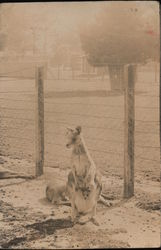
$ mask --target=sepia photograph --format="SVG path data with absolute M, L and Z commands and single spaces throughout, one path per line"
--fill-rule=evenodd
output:
M 159 1 L 113 1 L 109 1 L 5 2 L 0 2 L 0 249 L 88 249 L 157 248 L 161 247 L 161 215 L 160 156 L 160 8 Z

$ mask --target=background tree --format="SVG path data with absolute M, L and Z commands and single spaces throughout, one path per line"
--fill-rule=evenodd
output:
M 123 90 L 123 75 L 124 65 L 131 63 L 135 63 L 136 64 L 145 62 L 149 59 L 156 60 L 159 54 L 159 4 L 156 2 L 129 2 L 123 1 L 121 2 L 107 2 L 96 18 L 94 22 L 84 26 L 81 32 L 81 37 L 82 47 L 86 54 L 90 64 L 94 66 L 108 66 L 112 90 Z

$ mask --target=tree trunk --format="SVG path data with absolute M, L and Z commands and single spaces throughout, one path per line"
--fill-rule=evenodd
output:
M 114 91 L 123 91 L 124 87 L 124 65 L 108 65 L 109 73 L 110 80 L 111 86 L 111 90 Z

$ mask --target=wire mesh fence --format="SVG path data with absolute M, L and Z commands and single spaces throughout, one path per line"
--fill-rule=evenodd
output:
M 140 81 L 136 81 L 136 91 L 141 91 L 141 95 L 136 95 L 135 100 L 136 104 L 135 115 L 136 119 L 135 124 L 135 160 L 136 174 L 137 171 L 141 172 L 147 177 L 154 180 L 159 179 L 160 173 L 160 142 L 159 138 L 160 130 L 160 126 L 159 103 L 160 99 L 159 92 L 160 94 L 159 75 L 158 71 L 157 77 L 157 81 L 155 81 L 156 77 L 156 73 L 144 71 L 142 74 L 140 72 L 138 73 Z
M 65 82 L 60 81 L 60 84 L 53 79 L 52 86 L 46 79 L 45 84 L 46 95 L 45 104 L 45 111 L 46 117 L 45 121 L 46 135 L 46 145 L 45 158 L 50 161 L 45 161 L 47 166 L 70 166 L 70 154 L 65 148 L 65 129 L 70 126 L 74 127 L 82 124 L 84 137 L 90 152 L 99 169 L 104 173 L 114 174 L 123 177 L 124 157 L 124 98 L 123 94 L 118 95 L 109 93 L 110 86 L 108 80 L 98 83 L 94 78 L 92 82 L 87 80 L 83 82 L 74 81 L 69 85 Z M 151 167 L 155 167 L 157 170 L 156 176 L 158 176 L 160 159 L 159 130 L 159 82 L 154 81 L 154 76 L 155 72 L 143 71 L 138 71 L 138 77 L 136 85 L 135 96 L 135 161 L 136 173 L 141 172 L 146 173 Z
M 66 127 L 75 127 L 81 124 L 83 134 L 89 150 L 93 158 L 97 165 L 102 171 L 106 169 L 108 171 L 108 166 L 118 168 L 123 167 L 123 120 L 124 112 L 123 105 L 119 107 L 119 103 L 114 106 L 116 107 L 109 107 L 108 104 L 113 103 L 112 98 L 108 103 L 106 97 L 101 104 L 98 100 L 103 98 L 98 96 L 84 97 L 79 97 L 79 91 L 77 96 L 72 99 L 72 103 L 69 97 L 60 98 L 59 102 L 49 101 L 46 103 L 45 101 L 45 111 L 46 117 L 45 121 L 46 135 L 46 158 L 50 160 L 50 165 L 55 164 L 59 163 L 60 165 L 69 166 L 70 162 L 70 153 L 65 147 L 66 143 L 65 139 L 65 135 Z M 120 97 L 120 102 L 122 101 L 123 97 Z M 66 99 L 65 102 L 62 100 Z M 76 100 L 79 99 L 79 102 Z
M 110 91 L 110 82 L 107 75 L 103 80 L 96 77 L 89 80 L 88 78 L 67 80 L 52 78 L 52 74 L 46 74 L 44 84 L 44 93 L 45 97 L 44 101 L 45 127 L 45 167 L 55 167 L 66 168 L 70 167 L 70 151 L 65 148 L 66 142 L 65 136 L 66 128 L 81 125 L 85 141 L 92 157 L 96 163 L 102 174 L 113 175 L 117 175 L 123 179 L 124 157 L 124 97 L 123 93 L 114 93 Z M 19 71 L 25 71 L 26 76 L 17 76 L 18 70 L 3 73 L 1 71 L 0 82 L 0 112 L 1 146 L 0 151 L 1 155 L 7 155 L 12 158 L 26 159 L 32 162 L 31 169 L 26 170 L 31 173 L 35 171 L 34 167 L 35 155 L 35 78 L 31 70 L 35 71 L 32 66 Z M 135 175 L 141 172 L 145 175 L 150 173 L 152 168 L 156 170 L 156 177 L 159 172 L 160 156 L 159 131 L 159 81 L 154 81 L 154 72 L 138 71 L 135 93 Z
M 22 68 L 11 72 L 11 70 L 5 73 L 1 72 L 0 79 L 0 122 L 1 138 L 1 142 L 0 155 L 7 156 L 11 159 L 27 159 L 31 164 L 31 168 L 18 169 L 18 171 L 33 174 L 34 156 L 34 145 L 35 129 L 34 122 L 35 118 L 34 115 L 35 113 L 33 100 L 35 88 L 35 80 L 33 76 L 31 76 L 31 71 L 34 72 L 33 66 L 29 67 Z M 24 77 L 16 75 L 23 72 L 30 77 Z M 9 165 L 13 170 L 17 170 L 13 163 Z

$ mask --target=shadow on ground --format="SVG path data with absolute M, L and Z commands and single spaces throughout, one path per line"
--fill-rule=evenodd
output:
M 26 228 L 30 228 L 36 230 L 38 230 L 40 234 L 46 234 L 44 235 L 48 234 L 49 235 L 55 233 L 56 229 L 57 230 L 63 229 L 70 228 L 73 226 L 73 222 L 72 224 L 71 220 L 67 219 L 48 219 L 48 220 L 36 223 L 31 224 L 26 226 Z
M 28 231 L 23 235 L 25 236 L 17 237 L 13 238 L 7 242 L 3 243 L 1 246 L 2 248 L 7 249 L 18 246 L 19 244 L 23 244 L 23 243 L 44 238 L 48 235 L 50 235 L 54 234 L 56 230 L 65 229 L 73 227 L 73 223 L 68 219 L 47 219 L 49 220 L 42 221 L 27 225 L 25 227 Z

